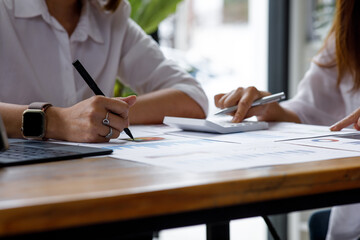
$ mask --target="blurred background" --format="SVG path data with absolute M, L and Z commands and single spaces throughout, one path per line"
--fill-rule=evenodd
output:
M 319 50 L 331 26 L 334 12 L 335 0 L 130 0 L 132 7 L 132 17 L 148 33 L 156 39 L 166 56 L 176 62 L 199 80 L 208 95 L 210 103 L 210 114 L 214 113 L 216 109 L 213 103 L 213 97 L 216 93 L 227 92 L 237 87 L 255 86 L 260 89 L 267 90 L 274 93 L 284 91 L 289 98 L 296 93 L 297 86 L 308 68 L 312 58 Z M 309 239 L 307 225 L 308 218 L 312 211 L 307 211 L 278 216 L 270 216 L 283 239 L 304 240 Z M 257 240 L 272 239 L 268 236 L 266 226 L 261 217 L 231 221 L 231 239 L 248 239 Z M 205 225 L 160 231 L 158 238 L 162 240 L 178 240 L 182 239 L 193 240 L 206 239 Z M 126 87 L 120 86 L 120 91 L 127 92 Z

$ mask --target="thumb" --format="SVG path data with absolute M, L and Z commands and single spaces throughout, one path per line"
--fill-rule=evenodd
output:
M 136 96 L 134 95 L 130 95 L 132 96 L 124 97 L 120 97 L 119 99 L 127 103 L 129 106 L 130 107 L 134 105 L 136 101 Z

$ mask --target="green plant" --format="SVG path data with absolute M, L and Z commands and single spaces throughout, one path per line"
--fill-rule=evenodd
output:
M 176 11 L 177 4 L 183 0 L 129 0 L 132 9 L 131 14 L 131 18 L 148 34 L 150 34 L 157 30 L 159 24 L 167 17 L 172 14 Z M 116 79 L 114 90 L 114 96 L 117 97 L 122 96 L 122 97 L 130 95 L 135 94 L 130 88 L 121 83 L 119 79 Z
M 117 78 L 115 81 L 114 90 L 114 97 L 125 97 L 131 95 L 137 95 L 132 89 L 125 85 Z
M 176 10 L 177 4 L 183 0 L 129 0 L 132 8 L 131 14 L 131 18 L 140 25 L 145 32 L 149 34 L 153 33 L 157 28 L 161 21 L 162 21 L 171 14 L 173 14 Z

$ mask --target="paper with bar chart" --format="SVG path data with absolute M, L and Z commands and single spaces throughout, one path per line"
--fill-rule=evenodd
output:
M 287 142 L 289 143 L 299 145 L 318 147 L 324 148 L 335 149 L 353 151 L 360 152 L 360 134 L 358 133 L 350 133 L 346 134 L 340 134 L 342 135 L 336 134 L 322 137 L 314 138 L 299 139 L 290 141 Z
M 250 168 L 263 166 L 298 163 L 336 158 L 359 156 L 359 152 L 355 153 L 349 151 L 333 150 L 303 146 L 291 145 L 283 143 L 270 142 L 266 144 L 241 144 L 215 141 L 204 139 L 187 139 L 182 139 L 142 143 L 135 143 L 127 145 L 106 146 L 114 151 L 112 157 L 139 162 L 147 164 L 181 170 L 197 172 L 204 172 L 221 171 L 245 168 Z
M 360 139 L 356 139 L 359 133 L 352 131 L 337 132 L 336 136 L 325 127 L 312 126 L 299 124 L 280 123 L 275 125 L 266 131 L 259 131 L 231 134 L 219 135 L 180 132 L 176 129 L 160 125 L 150 126 L 135 126 L 130 128 L 138 140 L 134 141 L 124 138 L 112 140 L 108 143 L 93 144 L 89 146 L 113 149 L 111 157 L 179 170 L 198 172 L 213 172 L 275 165 L 299 163 L 349 157 L 360 156 L 360 151 L 356 149 L 360 144 Z M 69 143 L 79 145 L 88 145 L 90 144 Z

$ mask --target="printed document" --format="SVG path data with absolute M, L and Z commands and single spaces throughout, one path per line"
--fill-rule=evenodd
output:
M 204 172 L 223 171 L 277 165 L 309 162 L 340 158 L 360 156 L 360 152 L 357 148 L 360 144 L 360 140 L 353 136 L 358 134 L 350 129 L 340 132 L 330 132 L 327 127 L 289 123 L 276 123 L 271 125 L 269 130 L 229 134 L 218 134 L 200 133 L 179 131 L 178 129 L 162 125 L 130 126 L 133 136 L 141 141 L 130 141 L 123 133 L 119 139 L 112 140 L 108 143 L 90 144 L 68 143 L 79 145 L 89 145 L 93 147 L 109 148 L 113 150 L 111 157 L 157 166 L 192 172 Z

